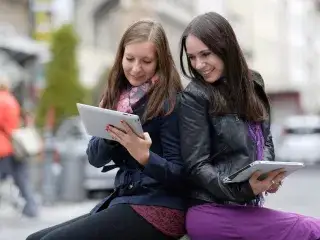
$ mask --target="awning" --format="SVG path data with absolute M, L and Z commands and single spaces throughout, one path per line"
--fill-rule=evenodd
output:
M 14 36 L 2 36 L 0 39 L 0 49 L 4 50 L 5 51 L 13 58 L 18 62 L 23 65 L 25 61 L 31 58 L 38 58 L 40 62 L 47 62 L 50 58 L 50 52 L 47 45 L 46 44 L 37 42 L 27 37 L 24 37 L 16 35 Z

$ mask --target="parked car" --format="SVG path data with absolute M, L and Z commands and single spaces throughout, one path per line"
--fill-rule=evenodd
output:
M 67 161 L 79 161 L 79 164 L 83 164 L 84 171 L 83 172 L 83 187 L 87 193 L 98 190 L 109 190 L 113 189 L 114 185 L 114 179 L 116 174 L 118 170 L 117 168 L 105 173 L 101 173 L 101 168 L 99 169 L 94 167 L 88 162 L 86 153 L 86 149 L 89 141 L 91 137 L 87 134 L 79 116 L 75 116 L 64 120 L 57 130 L 55 135 L 56 145 L 56 157 L 58 162 Z M 74 172 L 73 174 L 78 174 Z
M 314 115 L 302 115 L 300 116 L 292 116 L 287 118 L 284 123 L 283 128 L 283 132 L 279 144 L 276 155 L 279 161 L 296 161 L 303 162 L 308 165 L 320 163 L 320 116 Z
M 282 130 L 282 126 L 279 124 L 272 124 L 271 126 L 271 130 L 273 141 L 275 152 L 278 153 L 278 149 L 281 142 Z

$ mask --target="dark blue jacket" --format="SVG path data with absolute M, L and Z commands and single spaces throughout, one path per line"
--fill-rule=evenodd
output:
M 120 167 L 115 179 L 115 190 L 111 201 L 110 196 L 97 205 L 93 212 L 97 211 L 107 201 L 109 206 L 121 203 L 162 206 L 175 209 L 184 209 L 183 192 L 183 163 L 180 154 L 180 145 L 177 107 L 170 115 L 157 117 L 142 124 L 143 130 L 149 133 L 152 140 L 149 162 L 144 166 L 140 165 L 128 152 L 123 146 L 116 142 L 107 140 L 97 137 L 92 137 L 87 148 L 87 153 L 89 161 L 95 167 L 104 167 L 103 171 L 108 171 L 113 167 L 104 166 L 112 160 L 116 167 Z M 141 119 L 145 109 L 146 103 L 146 99 L 142 99 L 133 110 L 133 113 L 139 115 Z M 165 112 L 169 106 L 165 106 L 164 108 Z

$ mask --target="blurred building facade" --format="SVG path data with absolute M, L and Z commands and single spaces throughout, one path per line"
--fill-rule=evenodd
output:
M 236 0 L 216 0 L 222 7 L 220 11 L 230 22 L 234 28 L 242 48 L 251 67 L 259 71 L 266 81 L 266 88 L 273 105 L 273 118 L 275 122 L 280 122 L 289 115 L 305 113 L 320 113 L 320 95 L 318 94 L 320 90 L 320 31 L 315 30 L 320 27 L 320 0 L 246 0 L 245 4 L 241 4 Z
M 34 93 L 33 88 L 37 72 L 36 68 L 39 61 L 43 61 L 48 54 L 47 48 L 39 45 L 31 39 L 33 24 L 30 9 L 31 1 L 27 0 L 2 0 L 0 3 L 0 74 L 7 76 L 11 81 L 11 86 L 14 93 L 22 106 L 26 109 L 32 109 Z
M 29 35 L 31 30 L 31 24 L 29 20 L 29 5 L 28 0 L 18 0 L 14 1 L 10 0 L 1 0 L 0 3 L 0 29 L 3 28 L 9 29 L 10 27 L 11 31 L 12 31 L 16 32 L 21 35 Z
M 89 1 L 75 0 L 74 14 L 75 18 L 75 26 L 81 40 L 80 61 L 81 69 L 85 69 L 82 75 L 91 87 L 106 66 L 111 64 L 121 36 L 125 28 L 135 20 L 145 17 L 157 19 L 162 23 L 167 33 L 174 58 L 177 65 L 179 65 L 178 57 L 179 41 L 182 31 L 189 21 L 197 14 L 209 11 L 217 11 L 227 18 L 234 28 L 250 67 L 260 72 L 265 80 L 266 84 L 266 89 L 273 105 L 273 116 L 274 122 L 281 121 L 289 115 L 305 113 L 320 113 L 320 107 L 320 56 L 320 31 L 316 31 L 320 23 L 320 0 L 247 0 L 240 4 L 238 0 L 164 0 L 160 1 L 152 0 L 95 0 Z
M 169 41 L 171 50 L 175 61 L 178 67 L 179 47 L 179 42 L 182 32 L 195 13 L 195 0 L 163 0 L 159 1 L 155 0 L 95 0 L 89 1 L 79 0 L 75 0 L 74 9 L 74 24 L 81 41 L 81 48 L 80 53 L 84 57 L 80 67 L 84 71 L 81 77 L 88 78 L 84 80 L 89 86 L 94 85 L 98 77 L 108 64 L 112 64 L 113 58 L 117 50 L 117 46 L 124 31 L 131 23 L 142 18 L 152 18 L 161 22 L 167 34 Z M 100 64 L 96 61 L 91 61 L 100 59 Z

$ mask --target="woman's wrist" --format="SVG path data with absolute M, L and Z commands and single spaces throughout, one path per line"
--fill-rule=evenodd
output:
M 141 154 L 141 158 L 139 159 L 139 163 L 144 166 L 149 162 L 150 152 L 149 148 L 147 151 Z

